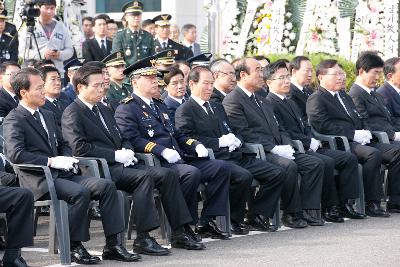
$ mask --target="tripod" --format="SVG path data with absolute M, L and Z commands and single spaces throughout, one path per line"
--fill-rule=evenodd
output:
M 29 58 L 29 51 L 32 46 L 32 39 L 34 40 L 39 58 L 39 60 L 42 60 L 42 56 L 41 56 L 38 44 L 36 37 L 34 33 L 35 26 L 35 22 L 34 19 L 32 24 L 32 21 L 27 21 L 26 23 L 27 27 L 26 34 L 27 32 L 25 43 L 24 51 L 23 55 L 23 59 L 24 61 Z M 28 56 L 27 54 L 28 52 Z

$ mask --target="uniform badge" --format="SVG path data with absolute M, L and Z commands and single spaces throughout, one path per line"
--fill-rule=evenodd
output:
M 9 60 L 10 59 L 10 55 L 8 51 L 7 51 L 5 55 L 6 60 Z
M 167 113 L 163 113 L 163 115 L 164 119 L 169 120 L 169 117 Z
M 142 107 L 142 108 L 146 108 L 144 104 Z
M 178 55 L 178 50 L 174 50 L 175 55 Z
M 143 113 L 146 117 L 150 117 L 149 116 L 147 112 L 143 112 Z
M 125 53 L 126 56 L 130 56 L 131 54 L 131 50 L 128 48 Z
M 154 135 L 154 130 L 152 129 L 148 129 L 148 133 L 149 137 L 153 137 Z

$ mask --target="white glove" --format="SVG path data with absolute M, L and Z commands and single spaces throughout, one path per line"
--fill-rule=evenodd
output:
M 233 145 L 232 143 L 229 147 L 229 152 L 231 152 L 235 150 L 237 148 L 241 147 L 242 143 L 241 142 L 238 138 L 234 137 L 234 140 Z
M 284 157 L 288 159 L 294 159 L 294 158 L 293 154 L 295 153 L 294 149 L 289 145 L 277 145 L 279 146 L 275 146 L 271 151 L 271 153 L 278 155 L 282 157 Z
M 396 141 L 400 141 L 400 132 L 395 132 L 394 140 Z
M 131 160 L 133 160 L 134 156 L 134 152 L 131 150 L 127 150 L 123 148 L 123 149 L 115 151 L 115 161 L 123 164 L 127 163 Z
M 310 149 L 308 150 L 311 150 L 315 152 L 317 151 L 320 145 L 319 141 L 314 138 L 311 138 Z
M 353 139 L 354 141 L 359 143 L 363 145 L 365 144 L 365 142 L 368 138 L 368 133 L 364 130 L 355 130 L 354 138 Z
M 208 151 L 203 144 L 198 144 L 195 149 L 196 153 L 197 153 L 198 157 L 208 157 L 209 153 L 208 155 Z
M 182 159 L 177 151 L 172 149 L 167 148 L 162 151 L 161 156 L 169 163 L 175 163 Z
M 367 138 L 370 140 L 373 138 L 371 132 L 368 130 L 364 130 L 365 133 Z
M 227 147 L 231 146 L 235 142 L 235 138 L 234 134 L 230 133 L 229 134 L 221 136 L 219 139 L 219 145 L 220 149 L 222 147 Z
M 135 155 L 134 151 L 130 149 L 122 148 L 122 151 L 125 151 L 129 157 L 128 161 L 124 163 L 124 167 L 132 166 L 139 161 L 137 159 L 134 155 Z
M 50 162 L 49 166 L 52 168 L 59 169 L 67 171 L 73 169 L 74 167 L 73 165 L 79 162 L 79 160 L 72 157 L 60 156 L 55 156 L 57 157 L 50 158 Z
M 0 157 L 3 163 L 3 164 L 5 168 L 6 162 L 6 158 L 4 154 L 2 153 L 0 153 Z

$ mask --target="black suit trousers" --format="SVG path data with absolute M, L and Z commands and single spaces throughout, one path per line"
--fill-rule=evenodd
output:
M 309 151 L 306 153 L 322 159 L 325 167 L 324 172 L 324 178 L 321 203 L 323 207 L 328 207 L 340 204 L 340 205 L 345 204 L 351 199 L 355 199 L 359 197 L 358 172 L 358 164 L 357 157 L 353 154 L 342 151 L 327 149 L 318 149 L 317 152 Z M 335 178 L 334 173 L 335 168 L 338 172 L 338 174 Z
M 243 156 L 242 158 L 232 161 L 231 173 L 231 177 L 239 177 L 241 174 L 244 178 L 246 174 L 250 174 L 250 177 L 258 181 L 260 185 L 256 194 L 251 194 L 248 198 L 248 211 L 247 218 L 251 219 L 258 215 L 262 215 L 269 218 L 273 217 L 286 177 L 283 168 L 260 159 L 256 159 L 248 156 Z M 237 191 L 247 192 L 248 191 L 243 189 L 248 187 L 238 186 Z M 232 201 L 233 196 L 230 196 L 231 210 L 231 219 L 232 217 Z M 249 185 L 251 185 L 252 180 L 251 178 Z M 231 189 L 232 187 L 232 180 L 231 182 Z
M 6 249 L 16 249 L 33 245 L 33 218 L 34 202 L 33 195 L 30 190 L 22 188 L 0 186 L 0 213 L 6 213 L 8 233 L 7 231 Z
M 124 231 L 123 211 L 119 202 L 115 185 L 112 181 L 91 177 L 75 175 L 73 175 L 66 177 L 60 177 L 55 179 L 54 182 L 58 198 L 67 202 L 69 209 L 68 208 L 70 236 L 71 241 L 87 241 L 90 239 L 89 234 L 88 208 L 91 200 L 98 200 L 105 236 L 108 236 L 119 233 Z
M 310 155 L 299 153 L 294 153 L 295 159 L 291 160 L 271 153 L 266 153 L 266 159 L 270 162 L 278 165 L 286 170 L 286 180 L 281 194 L 282 202 L 281 208 L 287 213 L 293 213 L 301 211 L 301 209 L 320 209 L 321 197 L 324 172 L 324 164 L 322 160 L 316 157 Z M 301 174 L 300 189 L 298 185 L 298 174 Z

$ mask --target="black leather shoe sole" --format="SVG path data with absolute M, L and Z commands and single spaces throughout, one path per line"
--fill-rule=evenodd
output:
M 371 217 L 377 217 L 386 218 L 390 217 L 390 214 L 386 212 L 376 212 L 366 211 L 366 214 Z
M 146 255 L 157 256 L 165 256 L 170 254 L 171 252 L 169 250 L 154 252 L 156 251 L 150 251 L 144 248 L 136 246 L 134 246 L 133 249 L 134 252 L 137 253 Z
M 113 260 L 125 262 L 130 262 L 139 261 L 141 259 L 140 255 L 134 255 L 131 257 L 124 257 L 119 255 L 115 255 L 110 253 L 103 253 L 102 255 L 102 259 L 105 260 Z
M 99 259 L 89 259 L 87 258 L 79 259 L 71 255 L 71 261 L 79 264 L 92 265 L 100 263 L 102 261 Z
M 182 242 L 176 242 L 172 241 L 171 243 L 171 247 L 173 248 L 177 248 L 189 250 L 201 250 L 205 249 L 205 245 L 202 243 L 198 243 L 190 244 Z
M 324 215 L 323 217 L 325 221 L 335 223 L 342 223 L 344 222 L 344 218 L 343 217 L 339 217 L 335 216 Z

